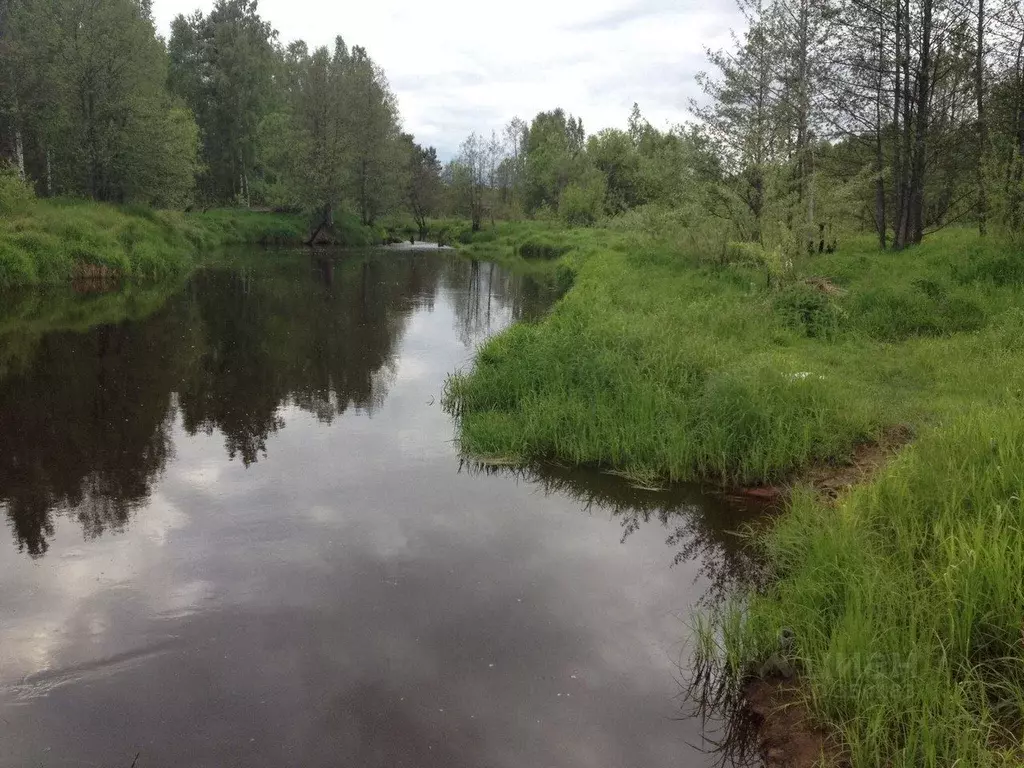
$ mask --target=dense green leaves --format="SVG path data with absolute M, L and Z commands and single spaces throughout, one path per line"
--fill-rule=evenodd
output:
M 259 124 L 268 111 L 273 95 L 272 77 L 276 63 L 274 43 L 276 35 L 267 22 L 259 17 L 255 0 L 218 0 L 210 14 L 204 17 L 199 11 L 188 17 L 178 16 L 173 23 L 169 49 L 170 67 L 168 83 L 172 92 L 184 100 L 195 115 L 202 132 L 204 169 L 200 185 L 204 197 L 214 200 L 248 199 L 250 179 L 257 165 L 256 140 Z
M 347 209 L 369 225 L 383 214 L 408 205 L 422 222 L 438 208 L 439 165 L 434 151 L 420 148 L 401 133 L 397 101 L 382 70 L 362 47 L 348 48 L 339 37 L 334 47 L 311 51 L 300 41 L 282 48 L 272 27 L 259 14 L 255 0 L 218 0 L 208 15 L 198 12 L 174 19 L 167 45 L 156 35 L 148 3 L 131 0 L 1 0 L 0 5 L 0 155 L 43 196 L 81 196 L 103 201 L 185 208 L 197 201 L 205 205 L 235 204 L 306 211 L 331 226 L 337 213 Z
M 8 127 L 16 132 L 25 170 L 41 193 L 86 195 L 101 200 L 155 204 L 180 204 L 190 196 L 196 165 L 196 130 L 190 114 L 177 107 L 166 92 L 166 56 L 161 42 L 157 39 L 148 9 L 131 0 L 67 0 L 56 4 L 40 0 L 27 0 L 11 7 L 6 32 L 4 66 L 11 75 L 15 92 L 9 95 L 12 119 Z

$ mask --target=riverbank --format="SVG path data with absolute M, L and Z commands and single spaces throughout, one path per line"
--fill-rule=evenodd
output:
M 3 210 L 0 219 L 0 288 L 24 285 L 69 283 L 75 280 L 114 278 L 130 280 L 156 280 L 180 273 L 194 265 L 199 254 L 225 246 L 243 244 L 280 245 L 301 245 L 309 234 L 307 217 L 296 214 L 263 212 L 244 209 L 221 209 L 198 213 L 185 213 L 138 206 L 121 207 L 87 201 L 64 199 L 47 200 L 25 199 Z M 362 246 L 379 243 L 379 233 L 343 216 L 338 222 L 334 236 L 343 245 Z
M 833 502 L 797 488 L 782 521 L 763 541 L 774 580 L 765 590 L 744 595 L 700 622 L 701 649 L 737 691 L 774 652 L 783 627 L 796 633 L 790 664 L 804 676 L 807 711 L 838 735 L 853 765 L 1017 764 L 1024 711 L 1024 537 L 1020 493 L 1024 480 L 1024 427 L 1019 416 L 1024 380 L 1024 255 L 1015 247 L 962 231 L 946 231 L 904 254 L 878 253 L 867 239 L 792 265 L 739 247 L 710 255 L 671 241 L 623 231 L 595 230 L 567 235 L 552 229 L 547 236 L 573 246 L 559 259 L 575 273 L 575 285 L 543 323 L 515 326 L 480 349 L 474 369 L 451 377 L 445 402 L 458 417 L 461 445 L 470 455 L 529 463 L 549 459 L 611 468 L 644 482 L 700 480 L 729 486 L 789 482 L 812 468 L 843 467 L 863 447 L 897 431 L 915 440 L 872 480 Z

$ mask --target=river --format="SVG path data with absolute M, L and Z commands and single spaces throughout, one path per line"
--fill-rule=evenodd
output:
M 451 253 L 407 251 L 327 254 L 276 252 L 229 260 L 155 292 L 24 294 L 9 298 L 0 323 L 0 517 L 8 525 L 0 553 L 0 766 L 332 766 L 440 768 L 659 768 L 715 765 L 679 687 L 686 673 L 688 620 L 695 603 L 745 566 L 732 532 L 746 520 L 746 512 L 690 489 L 656 494 L 602 473 L 551 469 L 541 472 L 483 471 L 459 460 L 452 421 L 439 404 L 445 376 L 470 364 L 478 343 L 512 322 L 538 319 L 555 299 L 552 288 Z

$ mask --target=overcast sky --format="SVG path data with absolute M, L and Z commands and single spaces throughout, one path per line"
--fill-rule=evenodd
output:
M 430 3 L 395 0 L 341 3 L 318 0 L 260 0 L 259 11 L 278 31 L 282 43 L 304 38 L 312 47 L 331 43 L 339 33 L 349 45 L 362 45 L 385 70 L 400 103 L 405 128 L 422 144 L 434 145 L 447 158 L 470 131 L 489 133 L 517 115 L 529 120 L 538 111 L 560 107 L 582 117 L 588 134 L 609 126 L 624 127 L 632 104 L 637 101 L 648 120 L 659 128 L 686 120 L 688 99 L 699 94 L 693 77 L 705 67 L 704 47 L 724 47 L 742 22 L 733 0 L 529 0 L 503 4 L 474 0 L 436 0 Z M 154 9 L 160 33 L 167 36 L 171 19 L 177 14 L 212 8 L 213 0 L 155 0 Z

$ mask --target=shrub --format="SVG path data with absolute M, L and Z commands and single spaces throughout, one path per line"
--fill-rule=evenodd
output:
M 596 224 L 602 213 L 606 191 L 606 181 L 601 173 L 590 174 L 580 182 L 571 183 L 563 190 L 559 203 L 559 217 L 570 226 L 590 227 Z
M 807 336 L 813 338 L 833 338 L 840 330 L 846 318 L 846 313 L 834 299 L 812 286 L 802 283 L 797 283 L 786 288 L 776 296 L 774 303 L 774 310 L 781 315 L 787 325 L 802 332 Z
M 21 179 L 13 168 L 0 166 L 0 214 L 9 215 L 23 210 L 29 206 L 34 199 L 34 195 L 29 185 Z
M 520 257 L 529 260 L 539 259 L 546 260 L 551 260 L 559 258 L 572 250 L 572 246 L 564 243 L 556 243 L 548 240 L 536 239 L 531 239 L 517 245 L 516 251 Z

